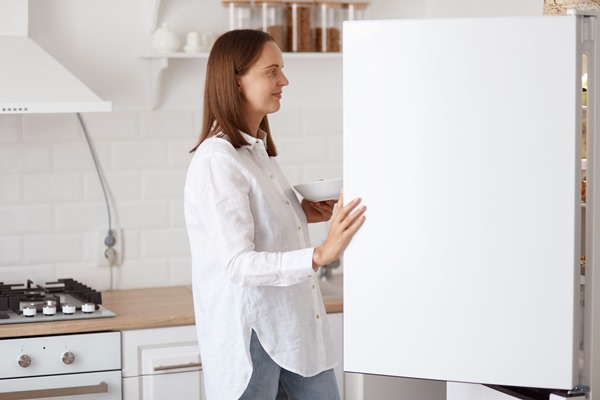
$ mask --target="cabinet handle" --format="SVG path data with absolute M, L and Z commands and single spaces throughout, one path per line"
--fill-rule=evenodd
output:
M 82 386 L 74 387 L 54 388 L 50 389 L 30 390 L 16 392 L 0 393 L 0 400 L 15 400 L 36 399 L 40 399 L 50 397 L 56 397 L 104 393 L 108 393 L 108 384 L 104 382 L 101 382 L 97 385 Z
M 184 364 L 180 364 L 164 366 L 158 366 L 153 368 L 155 372 L 171 370 L 175 369 L 190 368 L 194 368 L 198 367 L 202 370 L 202 363 L 200 362 L 201 363 L 189 362 L 191 363 Z M 0 400 L 2 400 L 1 397 Z

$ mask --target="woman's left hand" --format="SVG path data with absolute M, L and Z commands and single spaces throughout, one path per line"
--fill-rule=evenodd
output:
M 318 202 L 313 202 L 303 199 L 301 203 L 302 208 L 307 218 L 308 223 L 322 222 L 327 221 L 331 218 L 333 211 L 334 206 L 337 200 L 330 200 Z

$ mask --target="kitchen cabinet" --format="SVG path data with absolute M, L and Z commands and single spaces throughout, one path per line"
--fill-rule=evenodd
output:
M 195 325 L 186 326 L 122 331 L 122 352 L 123 400 L 159 400 L 173 398 L 180 400 L 204 400 L 201 357 L 197 343 Z

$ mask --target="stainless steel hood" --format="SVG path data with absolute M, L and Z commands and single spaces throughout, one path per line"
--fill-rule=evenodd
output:
M 18 0 L 0 0 L 0 64 L 0 114 L 103 112 L 111 111 L 111 102 L 104 101 L 61 64 L 40 47 L 37 43 L 27 36 L 28 26 L 28 1 Z

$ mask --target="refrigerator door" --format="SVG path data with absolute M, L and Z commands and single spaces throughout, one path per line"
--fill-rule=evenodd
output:
M 579 16 L 368 21 L 350 22 L 344 24 L 344 201 L 360 196 L 368 208 L 364 225 L 344 254 L 344 358 L 346 371 L 398 376 L 504 385 L 570 389 L 577 383 L 578 365 L 579 248 L 580 198 L 581 61 L 579 55 Z

